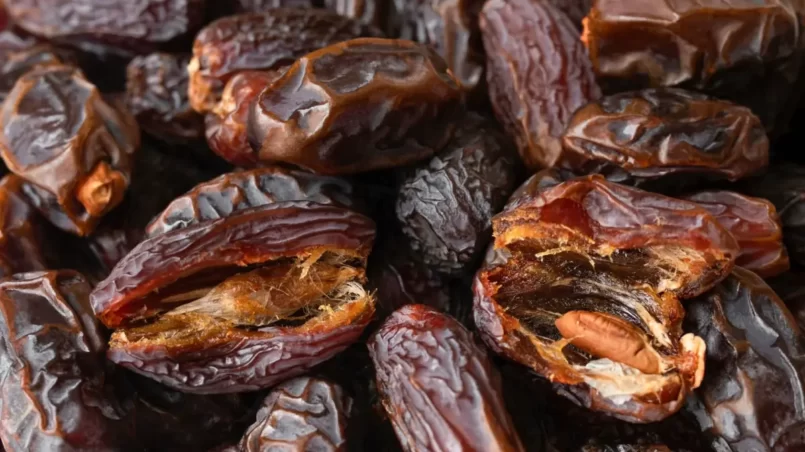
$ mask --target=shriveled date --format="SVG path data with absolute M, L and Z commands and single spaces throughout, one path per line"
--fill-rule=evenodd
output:
M 377 371 L 377 382 L 384 406 L 394 426 L 398 439 L 406 451 L 432 450 L 481 450 L 520 451 L 524 450 L 503 403 L 500 378 L 485 352 L 475 342 L 468 330 L 454 319 L 423 305 L 410 305 L 402 308 L 390 316 L 369 342 L 369 349 Z
M 23 182 L 18 176 L 11 174 L 5 176 L 0 182 L 0 277 L 7 277 L 17 273 L 44 270 L 48 268 L 48 262 L 46 258 L 47 244 L 44 242 L 47 230 L 44 224 L 44 220 L 28 202 L 23 193 Z
M 30 70 L 40 67 L 72 63 L 74 59 L 71 53 L 48 44 L 31 42 L 19 41 L 8 35 L 9 31 L 4 31 L 5 36 L 0 36 L 0 55 L 2 55 L 3 61 L 0 67 L 0 103 L 5 99 L 18 79 Z

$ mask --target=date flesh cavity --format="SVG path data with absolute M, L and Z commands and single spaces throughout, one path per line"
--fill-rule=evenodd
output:
M 262 92 L 253 107 L 248 126 L 249 141 L 263 162 L 281 162 L 295 165 L 319 174 L 349 174 L 405 165 L 429 157 L 445 145 L 452 131 L 452 121 L 461 100 L 461 90 L 442 59 L 427 47 L 409 41 L 363 38 L 335 44 L 302 57 L 280 78 Z
M 632 422 L 651 422 L 666 418 L 680 408 L 686 395 L 699 385 L 704 371 L 704 345 L 700 337 L 682 334 L 681 323 L 685 312 L 679 300 L 703 293 L 723 278 L 732 268 L 739 249 L 735 240 L 708 212 L 694 204 L 608 182 L 599 175 L 571 180 L 540 191 L 522 191 L 506 210 L 493 219 L 494 244 L 475 282 L 475 320 L 488 346 L 563 386 L 583 405 Z
M 524 451 L 503 401 L 500 377 L 483 349 L 476 345 L 470 332 L 456 320 L 423 305 L 408 305 L 392 314 L 370 340 L 368 346 L 377 371 L 377 382 L 384 407 L 392 422 L 399 441 L 405 451 L 436 450 L 469 450 Z

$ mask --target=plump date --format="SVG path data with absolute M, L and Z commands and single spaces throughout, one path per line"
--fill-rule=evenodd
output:
M 423 305 L 410 305 L 402 308 L 391 315 L 371 339 L 368 345 L 377 373 L 377 383 L 386 410 L 403 447 L 406 451 L 457 449 L 520 451 L 524 450 L 503 403 L 500 378 L 484 350 L 477 345 L 469 331 L 454 319 Z
M 131 160 L 140 143 L 139 129 L 133 118 L 123 109 L 105 102 L 94 85 L 88 82 L 79 70 L 69 66 L 48 66 L 31 71 L 18 80 L 0 111 L 0 154 L 10 170 L 26 181 L 25 192 L 30 201 L 54 224 L 64 230 L 79 235 L 89 235 L 103 216 L 120 203 L 130 182 Z
M 805 339 L 792 314 L 769 286 L 758 275 L 737 266 L 730 276 L 710 292 L 686 305 L 685 329 L 703 338 L 707 345 L 706 363 L 707 369 L 699 394 L 705 412 L 699 416 L 703 429 L 708 429 L 728 442 L 733 451 L 795 451 L 805 447 L 805 413 L 802 396 L 805 391 Z
M 359 22 L 326 10 L 289 8 L 275 8 L 258 13 L 237 15 L 223 18 L 208 25 L 197 35 L 193 47 L 193 58 L 188 68 L 190 76 L 189 97 L 191 106 L 201 114 L 211 110 L 221 98 L 221 92 L 230 78 L 238 72 L 248 70 L 275 70 L 291 64 L 298 58 L 317 49 L 342 41 L 359 37 L 380 35 L 378 31 Z
M 204 132 L 204 122 L 203 117 L 190 108 L 189 101 L 187 96 L 189 83 L 187 69 L 190 56 L 186 54 L 153 53 L 149 55 L 134 58 L 127 66 L 126 77 L 126 102 L 131 112 L 145 131 L 157 137 L 170 141 L 184 142 L 202 139 Z
M 538 190 L 521 190 L 504 211 L 493 219 L 495 242 L 475 280 L 475 321 L 488 346 L 557 383 L 577 403 L 631 422 L 652 422 L 666 418 L 681 408 L 686 395 L 699 385 L 704 372 L 704 343 L 693 334 L 682 335 L 681 324 L 685 312 L 679 300 L 701 294 L 725 277 L 733 266 L 739 248 L 734 238 L 706 211 L 695 204 L 616 184 L 596 175 L 572 180 Z
M 415 256 L 431 267 L 447 274 L 461 274 L 467 269 L 474 270 L 474 265 L 485 249 L 491 235 L 491 217 L 502 209 L 518 181 L 519 161 L 515 147 L 497 128 L 496 123 L 476 114 L 468 114 L 456 120 L 457 132 L 443 151 L 426 163 L 410 171 L 400 187 L 396 202 L 396 213 L 402 231 L 408 238 Z
M 532 170 L 554 166 L 562 151 L 561 137 L 574 111 L 600 96 L 600 91 L 584 48 L 578 37 L 578 31 L 567 17 L 549 2 L 528 0 L 489 0 L 481 12 L 480 23 L 487 59 L 487 77 L 490 99 L 497 117 L 509 135 L 514 138 L 524 162 Z
M 302 57 L 278 80 L 264 90 L 255 103 L 248 125 L 249 140 L 253 149 L 258 150 L 260 161 L 289 163 L 320 174 L 347 174 L 400 166 L 429 157 L 445 145 L 452 131 L 452 120 L 461 101 L 461 89 L 442 59 L 427 47 L 409 41 L 363 38 L 335 44 Z
M 571 119 L 562 138 L 563 150 L 556 163 L 560 167 L 582 174 L 603 173 L 612 181 L 654 189 L 672 187 L 678 190 L 681 184 L 694 185 L 696 179 L 710 180 L 725 179 L 734 181 L 763 169 L 769 161 L 769 143 L 760 120 L 747 108 L 696 93 L 679 89 L 648 89 L 606 96 L 577 110 Z

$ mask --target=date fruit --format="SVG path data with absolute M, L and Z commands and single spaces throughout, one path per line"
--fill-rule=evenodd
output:
M 481 13 L 480 23 L 487 59 L 487 79 L 490 99 L 496 115 L 506 131 L 516 142 L 522 159 L 532 171 L 554 166 L 562 152 L 561 138 L 575 110 L 600 97 L 601 93 L 583 45 L 579 40 L 578 31 L 568 17 L 548 1 L 522 0 L 488 0 Z
M 75 63 L 75 58 L 68 52 L 48 44 L 28 43 L 10 38 L 3 36 L 0 40 L 0 55 L 3 59 L 0 68 L 0 103 L 5 100 L 19 78 L 31 70 L 42 67 Z
M 574 179 L 532 194 L 526 190 L 492 221 L 495 240 L 475 281 L 475 322 L 488 346 L 499 353 L 530 368 L 559 385 L 581 405 L 632 422 L 653 422 L 666 418 L 681 408 L 686 395 L 698 386 L 704 373 L 704 343 L 693 334 L 683 335 L 680 327 L 685 312 L 679 300 L 699 295 L 723 279 L 732 268 L 739 249 L 735 239 L 705 210 L 691 202 L 678 200 L 609 182 L 599 175 Z
M 118 329 L 112 335 L 108 358 L 117 364 L 179 390 L 194 393 L 230 393 L 262 389 L 300 373 L 329 358 L 357 340 L 374 313 L 374 299 L 363 287 L 365 263 L 373 242 L 376 227 L 371 220 L 344 207 L 306 202 L 279 202 L 233 213 L 226 217 L 167 232 L 145 240 L 119 262 L 108 278 L 98 284 L 90 297 L 96 316 L 109 327 Z
M 462 94 L 459 85 L 450 73 L 444 61 L 429 48 L 409 41 L 372 38 L 361 38 L 332 45 L 302 57 L 280 78 L 262 92 L 253 106 L 248 125 L 249 142 L 262 162 L 281 162 L 295 165 L 319 174 L 348 174 L 401 166 L 430 157 L 447 143 L 453 128 L 452 121 L 460 106 Z
M 48 266 L 45 240 L 47 230 L 44 224 L 44 220 L 33 207 L 29 205 L 23 193 L 23 182 L 18 176 L 11 174 L 0 179 L 0 277 L 8 277 L 16 273 L 46 270 Z
M 405 451 L 436 450 L 477 450 L 520 451 L 524 450 L 503 403 L 500 377 L 483 349 L 476 344 L 470 332 L 456 320 L 424 305 L 410 305 L 402 308 L 391 315 L 369 341 L 368 345 L 377 373 L 377 382 L 384 406 L 394 426 L 398 438 Z
M 53 224 L 66 231 L 82 236 L 89 235 L 102 217 L 121 202 L 130 182 L 131 160 L 140 143 L 139 129 L 135 121 L 125 110 L 104 101 L 95 86 L 86 80 L 80 70 L 67 66 L 48 66 L 31 71 L 18 80 L 0 111 L 0 156 L 11 171 L 24 179 L 26 196 Z
M 777 451 L 796 451 L 805 449 L 805 399 L 805 337 L 791 313 L 770 287 L 758 275 L 737 266 L 730 276 L 710 292 L 686 305 L 685 329 L 703 338 L 707 345 L 706 361 L 707 371 L 698 394 L 706 412 L 699 418 L 702 427 L 724 438 L 734 452 Z

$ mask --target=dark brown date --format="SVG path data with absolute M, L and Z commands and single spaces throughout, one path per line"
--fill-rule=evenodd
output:
M 210 181 L 199 184 L 187 193 L 177 198 L 152 220 L 146 229 L 147 236 L 151 237 L 178 229 L 225 217 L 239 211 L 283 201 L 310 201 L 322 204 L 330 204 L 354 208 L 356 204 L 354 190 L 351 184 L 341 179 L 323 176 L 317 176 L 302 172 L 275 167 L 265 167 L 252 170 L 240 171 L 223 175 Z
M 713 215 L 736 239 L 740 248 L 740 253 L 735 261 L 737 265 L 752 271 L 763 277 L 770 277 L 789 270 L 789 258 L 783 242 L 782 227 L 774 205 L 764 199 L 751 197 L 728 191 L 704 191 L 685 197 L 687 200 L 695 202 Z
M 135 121 L 125 110 L 104 101 L 95 86 L 88 82 L 79 70 L 69 66 L 49 66 L 31 71 L 18 80 L 0 111 L 0 154 L 10 170 L 26 181 L 25 192 L 30 201 L 54 224 L 64 230 L 81 236 L 90 234 L 102 217 L 121 202 L 130 182 L 131 160 L 140 143 L 139 129 Z
M 789 271 L 768 280 L 767 282 L 795 317 L 800 329 L 805 329 L 805 285 L 801 282 L 805 281 L 805 274 L 799 271 Z
M 37 68 L 65 64 L 71 64 L 75 62 L 75 58 L 68 52 L 47 44 L 39 44 L 32 42 L 25 46 L 23 40 L 17 41 L 12 38 L 10 42 L 0 37 L 0 54 L 3 60 L 0 70 L 0 102 L 4 101 L 19 78 L 29 71 Z M 14 48 L 19 44 L 20 48 Z
M 123 445 L 132 446 L 131 439 L 127 437 L 126 409 L 114 397 L 106 380 L 103 355 L 105 346 L 98 323 L 93 316 L 88 301 L 90 286 L 79 273 L 71 271 L 17 274 L 0 282 L 0 414 L 0 436 L 6 451 L 23 451 L 122 450 Z
M 276 450 L 304 452 L 313 450 L 324 452 L 342 452 L 347 450 L 346 431 L 352 408 L 352 401 L 338 385 L 323 379 L 311 377 L 298 377 L 282 384 L 273 389 L 265 399 L 257 415 L 257 419 L 247 430 L 239 445 L 239 450 L 243 452 L 267 452 Z
M 388 0 L 324 0 L 324 6 L 333 11 L 341 15 L 357 19 L 364 23 L 373 25 L 384 29 L 388 27 L 386 23 L 388 18 L 390 5 Z
M 48 268 L 43 240 L 46 233 L 44 225 L 44 220 L 33 207 L 29 205 L 23 193 L 23 181 L 17 176 L 12 174 L 4 177 L 0 182 L 0 277 L 8 277 L 15 273 L 44 270 Z
M 491 236 L 491 217 L 502 209 L 518 181 L 520 163 L 515 147 L 499 130 L 495 122 L 474 114 L 468 114 L 456 119 L 456 133 L 444 150 L 425 164 L 410 171 L 400 187 L 396 202 L 396 213 L 402 231 L 408 239 L 415 256 L 432 268 L 447 274 L 461 274 L 468 270 L 473 271 Z
M 430 157 L 445 145 L 453 129 L 452 122 L 461 101 L 461 89 L 442 59 L 429 48 L 409 41 L 363 38 L 335 44 L 302 57 L 280 78 L 262 92 L 254 105 L 248 126 L 249 141 L 263 162 L 285 162 L 322 174 L 347 174 L 400 166 Z
M 777 451 L 796 451 L 805 449 L 805 347 L 805 337 L 791 313 L 770 287 L 758 275 L 737 266 L 730 276 L 710 292 L 686 305 L 685 329 L 703 338 L 707 344 L 706 361 L 707 370 L 699 394 L 705 413 L 699 417 L 702 427 L 724 438 L 734 452 Z
M 200 113 L 207 113 L 221 100 L 221 93 L 229 79 L 238 72 L 248 70 L 275 70 L 291 64 L 298 58 L 317 49 L 342 41 L 364 36 L 378 36 L 380 32 L 357 21 L 326 10 L 314 9 L 278 8 L 264 11 L 260 13 L 236 15 L 220 19 L 208 25 L 197 35 L 193 47 L 193 58 L 188 68 L 190 76 L 189 97 L 191 106 Z
M 574 24 L 580 29 L 582 28 L 583 20 L 587 15 L 589 13 L 592 6 L 593 0 L 549 0 L 550 3 L 566 14 L 573 24 Z
M 575 110 L 600 97 L 600 91 L 583 45 L 579 40 L 578 31 L 568 17 L 549 2 L 528 0 L 491 0 L 486 2 L 481 14 L 480 22 L 487 59 L 487 79 L 490 99 L 497 117 L 509 135 L 515 139 L 522 159 L 531 170 L 554 166 L 562 151 L 561 137 Z
M 408 305 L 392 314 L 370 340 L 368 345 L 377 373 L 377 383 L 384 405 L 404 450 L 408 451 L 453 449 L 458 450 L 479 450 L 520 451 L 524 450 L 503 403 L 500 377 L 483 349 L 476 344 L 470 332 L 456 320 L 424 305 Z
M 95 287 L 91 299 L 97 317 L 108 326 L 117 329 L 112 336 L 108 356 L 115 363 L 181 391 L 196 393 L 229 393 L 261 389 L 296 375 L 333 356 L 358 339 L 374 312 L 374 299 L 364 288 L 364 267 L 376 231 L 373 221 L 346 208 L 309 202 L 282 202 L 233 213 L 226 217 L 167 232 L 145 240 L 116 265 L 110 276 Z
M 526 190 L 492 221 L 495 241 L 475 281 L 475 321 L 487 344 L 499 353 L 529 367 L 559 385 L 580 404 L 631 422 L 651 422 L 666 418 L 681 408 L 686 395 L 699 385 L 704 372 L 704 345 L 700 337 L 682 334 L 681 324 L 685 312 L 679 300 L 702 294 L 727 275 L 733 266 L 739 248 L 734 238 L 707 211 L 691 203 L 612 183 L 598 175 L 574 179 L 536 192 Z
M 240 13 L 262 12 L 268 9 L 279 8 L 313 8 L 318 7 L 321 2 L 318 0 L 235 0 L 235 10 Z
M 168 141 L 186 142 L 201 139 L 204 135 L 204 119 L 190 107 L 187 95 L 189 82 L 187 68 L 191 56 L 184 54 L 153 53 L 149 55 L 134 58 L 127 66 L 126 83 L 126 103 L 144 130 L 150 134 Z
M 654 189 L 658 184 L 679 189 L 680 183 L 691 185 L 698 179 L 710 180 L 725 179 L 734 181 L 761 170 L 769 163 L 769 143 L 760 120 L 747 108 L 696 93 L 679 89 L 647 89 L 607 96 L 576 111 L 569 123 L 563 138 L 563 151 L 556 162 L 558 166 L 581 174 L 600 173 L 612 181 Z

